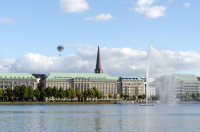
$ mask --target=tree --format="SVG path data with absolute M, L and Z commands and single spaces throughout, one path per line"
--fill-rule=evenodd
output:
M 127 98 L 131 98 L 130 97 L 129 93 L 127 96 L 125 93 L 124 98 L 125 101 Z
M 34 91 L 34 96 L 35 96 L 38 101 L 40 97 L 40 92 L 38 88 Z
M 72 97 L 71 95 L 71 99 L 74 99 L 76 96 L 76 91 L 72 88 L 68 89 L 70 90 Z
M 83 95 L 80 91 L 80 89 L 78 88 L 76 88 L 76 96 L 78 97 L 78 101 L 80 101 Z
M 85 92 L 84 90 L 83 97 L 86 102 L 88 97 L 89 97 L 88 92 L 88 91 L 87 89 Z
M 13 91 L 14 97 L 17 98 L 17 101 L 20 96 L 20 87 L 18 86 L 16 86 Z
M 195 100 L 197 100 L 197 93 L 192 93 L 192 98 Z
M 44 101 L 46 96 L 45 90 L 46 89 L 42 88 L 40 90 L 40 100 Z
M 112 94 L 110 92 L 108 95 L 109 100 L 110 99 L 112 98 Z
M 153 95 L 151 96 L 152 100 L 156 100 L 156 97 Z
M 28 88 L 24 85 L 22 85 L 20 89 L 20 99 L 24 101 L 27 97 L 28 95 Z
M 59 94 L 59 92 L 56 86 L 54 86 L 52 92 L 53 97 L 56 99 L 58 98 Z
M 97 99 L 99 99 L 103 98 L 103 96 L 102 92 L 98 90 L 94 87 L 93 89 L 95 92 L 95 96 L 96 94 Z
M 0 90 L 0 99 L 3 99 L 4 95 L 4 92 L 1 88 Z
M 197 98 L 199 98 L 200 97 L 200 93 L 197 93 Z
M 65 94 L 68 99 L 71 99 L 72 95 L 70 90 L 68 89 L 66 89 Z
M 139 95 L 138 98 L 140 100 L 144 97 L 141 95 Z
M 13 92 L 11 88 L 7 88 L 6 90 L 6 94 L 9 100 L 12 100 L 13 94 Z
M 146 94 L 143 94 L 142 97 L 143 100 L 146 99 Z
M 48 99 L 53 96 L 52 88 L 51 87 L 47 87 L 49 88 L 45 89 L 46 95 L 47 98 L 48 96 Z
M 135 101 L 137 99 L 135 94 L 134 96 L 133 94 L 132 99 Z
M 65 99 L 65 92 L 62 87 L 60 87 L 59 92 L 59 98 L 63 99 L 64 97 Z
M 121 93 L 120 96 L 120 98 L 123 98 L 124 97 L 124 93 Z
M 185 96 L 185 99 L 188 100 L 190 99 L 190 93 L 188 91 Z
M 117 93 L 116 95 L 115 93 L 113 96 L 114 99 L 117 99 L 118 97 Z
M 96 95 L 95 91 L 92 89 L 88 89 L 88 97 L 90 97 L 91 98 L 91 102 L 93 97 L 94 98 Z
M 28 96 L 27 96 L 30 102 L 30 100 L 33 100 L 34 92 L 33 88 L 31 87 L 33 86 L 29 86 L 28 89 Z

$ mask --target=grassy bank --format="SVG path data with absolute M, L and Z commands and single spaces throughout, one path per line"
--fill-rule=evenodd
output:
M 0 105 L 36 105 L 40 104 L 49 105 L 59 105 L 64 104 L 62 105 L 73 104 L 112 104 L 116 102 L 0 102 Z

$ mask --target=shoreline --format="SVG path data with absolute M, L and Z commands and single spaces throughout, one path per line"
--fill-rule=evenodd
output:
M 81 104 L 79 105 L 84 104 L 113 104 L 116 102 L 0 102 L 0 105 L 66 105 L 77 104 Z

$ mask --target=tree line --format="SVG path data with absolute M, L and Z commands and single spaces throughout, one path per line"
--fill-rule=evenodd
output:
M 176 95 L 176 99 L 179 99 L 181 101 L 185 101 L 198 100 L 200 99 L 200 93 L 190 93 L 188 92 L 184 94 L 180 93 Z
M 56 100 L 63 100 L 64 98 L 68 100 L 69 101 L 73 101 L 71 100 L 76 99 L 79 101 L 86 101 L 89 99 L 91 100 L 95 98 L 98 99 L 104 99 L 105 97 L 102 92 L 98 90 L 94 87 L 93 89 L 89 89 L 83 92 L 81 92 L 79 88 L 76 88 L 75 90 L 72 88 L 67 89 L 65 90 L 61 87 L 58 89 L 55 85 L 53 88 L 49 87 L 45 89 L 46 88 L 42 88 L 33 90 L 32 86 L 26 87 L 28 86 L 23 85 L 21 86 L 16 86 L 13 91 L 11 88 L 8 88 L 4 90 L 0 89 L 0 100 L 11 101 L 44 101 L 46 97 L 48 100 L 52 100 L 53 98 Z M 109 97 L 110 99 L 110 95 L 109 93 Z
M 124 99 L 122 100 L 130 99 L 136 101 L 141 101 L 146 99 L 146 94 L 144 94 L 136 96 L 137 95 L 132 95 L 132 96 L 128 94 L 121 93 L 120 96 L 120 98 Z

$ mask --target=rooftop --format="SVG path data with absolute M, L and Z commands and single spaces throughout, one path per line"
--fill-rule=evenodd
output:
M 122 80 L 144 80 L 144 79 L 136 77 L 121 77 Z
M 197 77 L 193 75 L 189 76 L 190 75 L 185 76 L 187 75 L 183 76 L 175 75 L 175 80 L 188 81 L 198 81 Z
M 0 73 L 0 80 L 1 78 L 6 79 L 4 78 L 9 79 L 34 79 L 36 78 L 29 73 Z
M 102 74 L 96 73 L 50 73 L 47 77 L 46 79 L 68 79 L 79 78 L 83 78 L 96 79 L 100 80 L 101 79 L 113 80 L 117 80 L 120 78 L 116 77 L 113 77 L 107 74 L 100 73 Z

